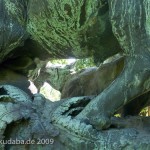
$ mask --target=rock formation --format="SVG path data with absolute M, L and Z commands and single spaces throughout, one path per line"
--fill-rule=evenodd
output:
M 39 66 L 35 60 L 45 60 L 51 58 L 59 58 L 76 57 L 81 58 L 90 56 L 94 56 L 95 61 L 102 61 L 111 56 L 121 51 L 125 57 L 124 69 L 114 82 L 108 86 L 105 90 L 95 97 L 78 97 L 54 103 L 47 100 L 40 95 L 35 95 L 33 99 L 20 89 L 9 85 L 0 85 L 0 112 L 1 116 L 0 127 L 0 138 L 5 141 L 11 138 L 15 139 L 18 138 L 26 141 L 31 138 L 39 142 L 42 139 L 48 139 L 48 145 L 44 144 L 43 149 L 84 149 L 112 149 L 150 149 L 149 118 L 133 117 L 126 119 L 121 118 L 119 119 L 112 117 L 116 111 L 137 97 L 150 91 L 150 12 L 150 4 L 149 0 L 80 0 L 73 1 L 67 0 L 45 0 L 41 1 L 37 0 L 20 0 L 0 0 L 0 29 L 1 33 L 0 40 L 0 60 L 1 66 L 12 60 L 18 60 L 18 64 L 27 57 L 29 64 L 33 64 Z M 1 149 L 42 149 L 42 145 L 34 144 L 27 145 L 27 143 L 19 145 L 2 143 Z M 30 67 L 27 62 L 26 67 L 21 69 L 28 73 Z M 55 143 L 51 144 L 49 140 L 54 139 Z M 20 61 L 18 58 L 22 58 Z

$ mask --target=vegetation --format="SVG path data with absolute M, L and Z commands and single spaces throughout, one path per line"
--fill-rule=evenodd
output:
M 93 57 L 88 57 L 90 58 L 78 59 L 56 59 L 49 61 L 53 64 L 68 65 L 72 63 L 74 63 L 74 67 L 72 68 L 76 71 L 79 71 L 86 68 L 95 66 L 94 60 Z
M 76 72 L 80 71 L 81 70 L 86 68 L 95 66 L 93 57 L 88 57 L 90 58 L 80 59 L 59 59 L 51 60 L 50 62 L 53 64 L 65 65 L 69 65 L 73 63 L 74 64 L 72 69 Z M 44 95 L 46 96 L 44 97 L 51 99 L 53 101 L 58 100 L 60 99 L 60 95 L 59 91 L 57 91 L 51 87 L 52 88 L 46 88 L 49 86 L 44 86 L 42 87 L 40 92 Z M 140 113 L 140 116 L 149 116 L 149 112 L 150 108 L 149 107 L 145 107 Z M 120 114 L 115 114 L 116 117 L 120 117 Z M 54 92 L 55 91 L 57 92 Z

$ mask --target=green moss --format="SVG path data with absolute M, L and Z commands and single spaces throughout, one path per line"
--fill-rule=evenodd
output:
M 25 22 L 26 18 L 25 20 L 26 12 L 26 8 L 25 10 L 27 3 L 28 2 L 24 2 L 24 3 L 17 0 L 14 1 L 10 0 L 4 0 L 5 10 L 6 11 L 5 14 L 7 11 L 8 16 L 19 23 L 19 24 L 24 26 Z
M 28 32 L 32 35 L 34 39 L 40 43 L 48 52 L 54 55 L 58 54 L 66 56 L 66 52 L 71 51 L 72 55 L 77 56 L 79 56 L 88 55 L 89 51 L 87 51 L 87 47 L 85 43 L 87 42 L 87 39 L 86 32 L 89 26 L 93 25 L 93 19 L 97 16 L 98 10 L 98 2 L 96 1 L 91 0 L 87 1 L 81 0 L 81 1 L 59 0 L 60 1 L 48 0 L 40 1 L 40 4 L 35 0 L 28 6 L 30 6 L 29 11 L 29 15 Z M 37 10 L 39 11 L 34 11 Z

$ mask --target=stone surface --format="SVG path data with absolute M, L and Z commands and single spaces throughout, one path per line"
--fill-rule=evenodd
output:
M 149 18 L 149 1 L 145 1 L 135 0 L 129 1 L 123 0 L 119 1 L 109 1 L 110 14 L 110 18 L 112 25 L 112 29 L 114 33 L 121 45 L 125 55 L 126 55 L 125 60 L 125 64 L 124 69 L 118 78 L 107 88 L 100 94 L 90 103 L 86 107 L 77 117 L 79 119 L 88 119 L 96 128 L 101 129 L 108 128 L 110 124 L 110 117 L 122 106 L 126 104 L 131 100 L 139 95 L 149 91 L 150 87 L 150 67 L 149 39 L 150 35 L 149 34 L 149 22 L 147 18 Z M 131 9 L 134 7 L 136 9 Z
M 65 83 L 63 87 L 61 98 L 69 98 L 77 96 L 84 96 L 93 95 L 97 95 L 103 91 L 106 87 L 114 81 L 121 72 L 123 70 L 124 64 L 124 60 L 123 56 L 118 56 L 118 58 L 114 58 L 114 60 L 109 60 L 109 62 L 107 64 L 106 61 L 98 67 L 92 67 L 85 69 L 82 70 L 74 74 L 70 75 L 68 79 Z
M 109 58 L 103 62 L 105 63 L 102 64 L 98 67 L 93 67 L 85 69 L 74 74 L 69 76 L 69 78 L 64 85 L 63 88 L 61 95 L 62 100 L 63 99 L 66 98 L 70 98 L 80 96 L 97 95 L 100 93 L 114 81 L 121 72 L 123 70 L 124 64 L 124 57 L 120 55 Z M 138 115 L 143 108 L 150 105 L 150 92 L 147 92 L 147 93 L 140 96 L 139 96 L 130 102 L 120 109 L 115 113 L 119 113 L 123 116 L 136 115 Z
M 74 56 L 80 58 L 86 57 L 94 54 L 96 58 L 100 60 L 103 60 L 109 56 L 117 53 L 120 49 L 118 42 L 114 36 L 112 32 L 109 16 L 108 7 L 108 3 L 102 0 L 98 1 L 98 0 L 92 1 L 94 0 L 86 1 L 84 0 L 80 1 L 76 1 L 62 0 L 58 2 L 54 0 L 45 0 L 39 3 L 37 0 L 32 0 L 34 1 L 29 1 L 29 5 L 28 12 L 29 21 L 27 27 L 27 31 L 32 35 L 32 39 L 34 40 L 44 47 L 44 49 L 48 52 L 50 56 L 58 58 L 63 57 L 69 56 L 68 57 Z M 96 57 L 100 55 L 102 57 Z
M 51 85 L 46 82 L 45 82 L 41 88 L 40 89 L 39 93 L 43 94 L 45 98 L 49 99 L 51 101 L 59 101 L 61 97 L 61 93 L 57 90 L 52 87 Z
M 104 131 L 97 130 L 91 125 L 87 123 L 83 123 L 75 119 L 75 117 L 79 111 L 81 111 L 86 106 L 88 102 L 92 101 L 93 97 L 78 97 L 53 103 L 46 99 L 41 95 L 37 93 L 32 101 L 23 91 L 9 85 L 5 85 L 0 87 L 0 89 L 3 89 L 3 93 L 0 93 L 0 99 L 1 103 L 0 108 L 1 119 L 0 126 L 1 133 L 0 138 L 1 143 L 0 148 L 2 150 L 7 149 L 11 150 L 22 149 L 22 150 L 29 149 L 29 150 L 36 149 L 48 150 L 49 149 L 54 150 L 58 149 L 67 150 L 73 149 L 74 150 L 84 149 L 88 150 L 95 149 L 106 149 L 113 150 L 120 149 L 118 150 L 126 149 L 124 150 L 132 149 L 141 150 L 150 148 L 149 133 L 150 117 L 143 118 L 138 116 L 125 118 L 126 119 L 111 117 L 111 128 L 108 130 L 102 130 Z M 80 104 L 77 110 L 76 104 Z
M 1 66 L 0 67 L 0 85 L 8 84 L 11 85 L 15 86 L 19 88 L 25 92 L 30 96 L 31 96 L 32 98 L 33 94 L 37 93 L 37 90 L 34 84 L 30 81 L 29 80 L 27 77 L 11 69 Z
M 118 109 L 134 99 L 134 98 L 150 91 L 150 30 L 150 0 L 89 0 L 74 1 L 66 0 L 45 0 L 41 1 L 37 0 L 28 1 L 24 0 L 0 0 L 0 29 L 1 33 L 0 40 L 0 62 L 5 64 L 5 61 L 15 59 L 21 56 L 30 58 L 28 62 L 34 62 L 35 58 L 44 59 L 52 58 L 83 57 L 94 56 L 96 61 L 101 61 L 110 56 L 114 55 L 122 49 L 125 59 L 125 65 L 122 72 L 112 84 L 96 97 L 81 97 L 55 103 L 45 100 L 40 96 L 36 95 L 33 101 L 21 90 L 8 86 L 4 86 L 0 87 L 1 91 L 1 101 L 0 105 L 1 109 L 1 139 L 14 138 L 18 137 L 24 139 L 33 138 L 37 139 L 39 138 L 54 137 L 55 145 L 45 145 L 43 149 L 82 149 L 84 145 L 86 149 L 150 149 L 149 136 L 149 118 L 143 121 L 148 125 L 139 128 L 134 126 L 118 129 L 121 124 L 129 121 L 119 121 L 119 125 L 116 129 L 110 129 L 113 124 L 111 117 Z M 5 145 L 5 149 L 34 149 L 34 147 L 41 149 L 42 145 Z M 101 130 L 109 128 L 109 130 Z M 27 64 L 26 68 L 30 67 Z
M 71 71 L 72 65 L 51 64 L 49 61 L 47 64 L 43 66 L 40 70 L 40 74 L 39 75 L 34 81 L 34 83 L 39 90 L 43 86 L 44 82 L 46 82 L 50 85 L 55 89 L 61 92 L 66 81 L 67 81 L 71 74 Z

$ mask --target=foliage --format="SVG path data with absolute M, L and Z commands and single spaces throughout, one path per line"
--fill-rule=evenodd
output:
M 68 63 L 68 59 L 54 59 L 49 61 L 53 64 L 63 64 L 67 65 Z
M 74 63 L 75 63 L 73 68 L 75 71 L 79 71 L 86 68 L 95 66 L 93 57 L 88 57 L 90 58 L 76 59 L 54 59 L 49 61 L 53 64 L 68 65 Z
M 91 56 L 90 58 L 80 59 L 77 60 L 75 64 L 74 69 L 75 71 L 79 71 L 86 68 L 90 67 L 95 66 L 94 61 L 94 60 Z
M 150 108 L 149 107 L 145 107 L 145 108 L 141 110 L 140 115 L 143 116 L 149 116 L 148 110 L 149 112 L 150 110 L 149 111 Z

